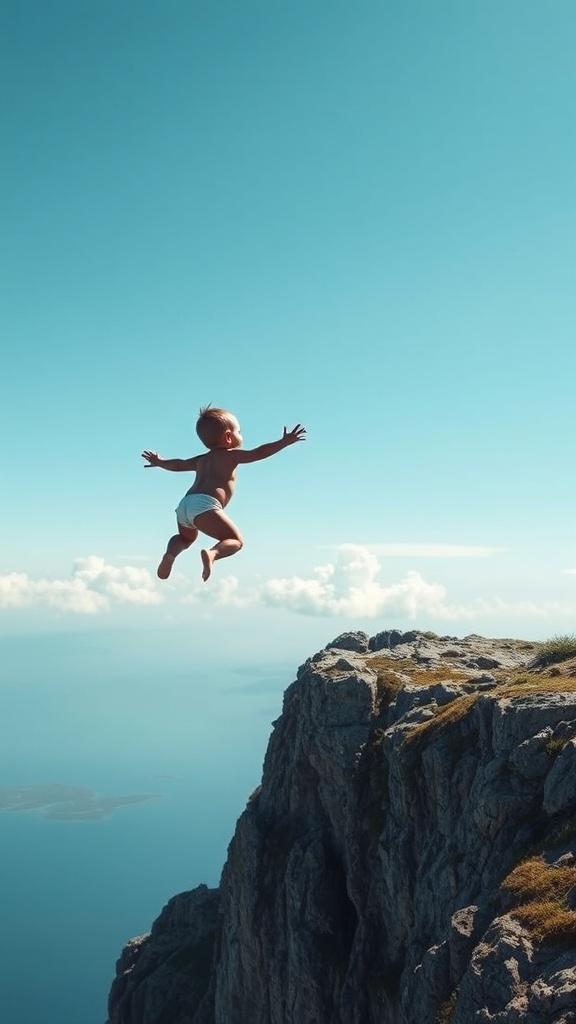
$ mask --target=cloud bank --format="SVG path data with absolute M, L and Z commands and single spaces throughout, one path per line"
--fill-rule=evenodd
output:
M 313 570 L 312 578 L 305 579 L 297 577 L 270 580 L 259 587 L 259 599 L 264 604 L 284 607 L 300 613 L 334 616 L 371 617 L 387 612 L 393 615 L 407 615 L 414 618 L 421 610 L 434 611 L 444 604 L 446 590 L 441 583 L 429 583 L 416 571 L 410 571 L 398 582 L 383 586 L 378 579 L 380 565 L 375 555 L 366 548 L 349 544 L 339 547 L 335 563 L 320 566 Z
M 388 557 L 447 558 L 482 558 L 500 554 L 507 550 L 506 548 L 471 545 L 465 545 L 441 543 L 393 543 L 389 544 L 372 544 L 366 545 L 367 549 L 376 554 Z
M 399 581 L 386 584 L 380 581 L 380 564 L 372 548 L 349 544 L 339 547 L 334 562 L 316 567 L 308 577 L 293 576 L 268 580 L 249 590 L 243 590 L 234 576 L 218 581 L 211 596 L 217 603 L 245 607 L 256 605 L 279 607 L 301 615 L 358 618 L 390 617 L 415 619 L 425 617 L 448 621 L 468 621 L 495 615 L 506 617 L 548 618 L 569 613 L 571 609 L 557 602 L 506 601 L 496 596 L 488 600 L 481 598 L 465 603 L 455 603 L 448 600 L 446 587 L 438 582 L 428 582 L 417 570 L 408 571 Z M 472 549 L 479 552 L 487 553 L 487 549 Z M 469 550 L 468 557 L 476 557 Z
M 139 605 L 152 605 L 162 603 L 163 597 L 155 590 L 155 582 L 147 569 L 130 566 L 118 568 L 106 563 L 104 559 L 96 556 L 76 559 L 70 578 L 47 580 L 47 579 L 33 580 L 25 573 L 11 573 L 0 577 L 0 608 L 46 607 L 79 614 L 95 614 L 109 610 L 114 605 L 122 604 Z
M 251 585 L 240 581 L 233 575 L 214 574 L 208 585 L 195 583 L 179 572 L 173 573 L 168 585 L 159 583 L 146 568 L 132 566 L 116 567 L 95 555 L 76 560 L 71 575 L 65 579 L 31 579 L 28 574 L 15 572 L 0 577 L 0 609 L 42 607 L 75 614 L 95 615 L 119 606 L 153 606 L 165 603 L 211 607 L 232 607 L 237 608 L 276 607 L 298 615 L 364 619 L 387 616 L 393 619 L 463 621 L 497 616 L 502 620 L 521 617 L 546 620 L 576 614 L 576 610 L 561 602 L 507 601 L 495 596 L 461 602 L 449 600 L 446 587 L 442 583 L 426 580 L 419 571 L 409 570 L 400 579 L 386 582 L 381 579 L 381 566 L 373 547 L 345 543 L 336 550 L 334 559 L 311 570 L 308 575 L 272 578 Z

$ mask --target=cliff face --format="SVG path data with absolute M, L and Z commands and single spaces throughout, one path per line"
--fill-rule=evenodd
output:
M 122 954 L 110 995 L 109 1024 L 470 1024 L 486 1020 L 506 1024 L 564 1024 L 576 1021 L 576 663 L 529 672 L 538 645 L 470 636 L 464 639 L 391 631 L 369 639 L 364 633 L 345 634 L 308 661 L 286 692 L 282 715 L 273 727 L 261 783 L 238 822 L 218 892 L 201 887 L 172 899 L 148 935 L 131 941 Z

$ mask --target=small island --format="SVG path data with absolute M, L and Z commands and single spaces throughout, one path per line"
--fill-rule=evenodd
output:
M 42 817 L 62 821 L 93 821 L 109 817 L 117 808 L 158 799 L 161 795 L 156 793 L 123 795 L 103 797 L 88 787 L 61 785 L 30 785 L 18 787 L 0 787 L 0 810 L 8 813 L 22 811 L 40 811 Z

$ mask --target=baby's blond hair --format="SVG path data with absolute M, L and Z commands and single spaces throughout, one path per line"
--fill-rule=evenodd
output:
M 225 430 L 233 427 L 232 418 L 233 414 L 226 410 L 219 408 L 215 408 L 208 404 L 200 409 L 196 427 L 197 434 L 205 446 L 209 448 L 217 444 Z

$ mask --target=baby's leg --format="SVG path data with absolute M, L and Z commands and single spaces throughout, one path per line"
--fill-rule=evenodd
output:
M 170 575 L 174 559 L 191 545 L 198 538 L 198 530 L 193 527 L 188 528 L 178 524 L 179 533 L 171 537 L 168 543 L 166 551 L 157 569 L 157 574 L 160 579 L 167 579 Z
M 205 582 L 211 574 L 213 562 L 219 559 L 231 556 L 239 551 L 243 545 L 243 539 L 235 524 L 223 512 L 210 510 L 202 513 L 195 517 L 195 521 L 200 531 L 219 541 L 210 550 L 202 549 L 201 554 L 203 568 L 202 577 Z

